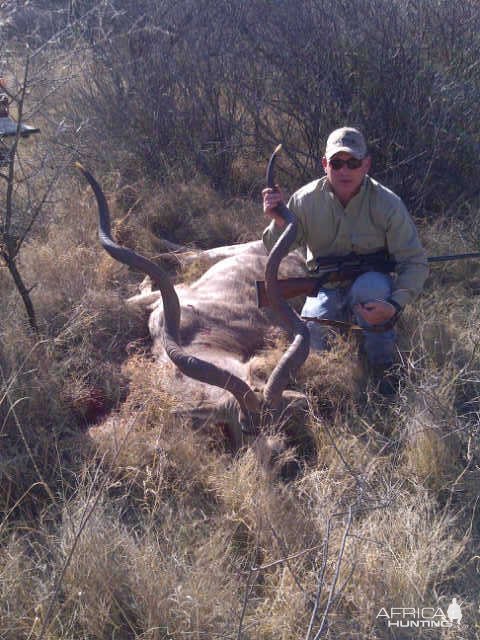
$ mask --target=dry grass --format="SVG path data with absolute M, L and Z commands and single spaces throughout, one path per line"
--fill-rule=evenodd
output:
M 287 483 L 262 466 L 251 447 L 234 457 L 219 446 L 219 434 L 213 430 L 196 431 L 174 411 L 180 399 L 172 395 L 157 365 L 150 359 L 144 319 L 125 307 L 118 293 L 132 293 L 125 269 L 114 266 L 95 249 L 92 201 L 76 198 L 83 215 L 66 227 L 62 215 L 24 250 L 23 265 L 30 281 L 40 281 L 33 293 L 45 336 L 41 344 L 32 341 L 23 325 L 21 310 L 6 278 L 0 272 L 0 286 L 9 305 L 2 309 L 2 331 L 0 336 L 2 447 L 1 507 L 6 515 L 0 527 L 0 636 L 6 640 L 106 640 L 204 638 L 283 639 L 306 638 L 323 570 L 311 640 L 327 607 L 331 638 L 372 640 L 391 637 L 377 614 L 381 606 L 447 606 L 454 595 L 462 600 L 464 616 L 457 638 L 473 638 L 478 592 L 473 560 L 477 533 L 479 375 L 478 335 L 479 305 L 462 287 L 465 270 L 434 274 L 425 295 L 402 319 L 405 373 L 398 399 L 383 406 L 365 378 L 354 339 L 338 338 L 328 353 L 312 354 L 291 385 L 307 393 L 311 404 L 307 420 L 316 445 L 316 458 L 304 462 L 296 479 Z M 123 231 L 149 253 L 154 249 L 153 231 L 185 224 L 189 235 L 205 222 L 199 243 L 212 244 L 247 238 L 251 217 L 240 223 L 228 204 L 223 229 L 213 213 L 220 202 L 196 183 L 143 199 L 141 212 L 134 189 Z M 251 370 L 252 381 L 260 386 L 276 363 L 282 343 L 260 355 Z M 136 217 L 149 232 L 135 237 Z M 431 638 L 433 631 L 418 630 L 409 637 Z M 440 248 L 448 242 L 439 230 L 436 242 Z M 97 422 L 86 434 L 86 424 Z
M 161 188 L 156 185 L 134 184 L 128 191 L 128 201 L 125 203 L 125 189 L 121 192 L 119 200 L 123 207 L 128 204 L 126 215 L 120 215 L 115 229 L 117 238 L 126 245 L 134 247 L 137 251 L 153 255 L 163 250 L 160 237 L 182 245 L 190 245 L 194 239 L 196 246 L 207 248 L 257 239 L 261 231 L 264 221 L 258 211 L 258 206 L 250 200 L 239 198 L 223 198 L 210 187 L 206 182 L 198 180 L 187 183 L 179 183 Z

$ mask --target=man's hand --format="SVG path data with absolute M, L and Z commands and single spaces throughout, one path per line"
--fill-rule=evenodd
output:
M 265 214 L 274 219 L 277 226 L 283 229 L 286 225 L 285 221 L 276 211 L 276 207 L 280 204 L 284 202 L 283 194 L 280 188 L 277 185 L 274 189 L 266 188 L 262 190 L 263 202 L 263 209 Z
M 354 305 L 353 310 L 357 314 L 367 322 L 372 325 L 381 325 L 386 323 L 395 315 L 396 311 L 395 307 L 388 302 L 380 300 L 373 300 L 367 302 Z

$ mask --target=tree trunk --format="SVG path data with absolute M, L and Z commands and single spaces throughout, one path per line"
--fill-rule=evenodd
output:
M 10 257 L 10 256 L 3 254 L 3 257 L 13 279 L 17 289 L 21 296 L 27 313 L 29 324 L 34 333 L 38 334 L 39 332 L 34 309 L 29 290 L 27 289 L 19 272 L 15 260 Z

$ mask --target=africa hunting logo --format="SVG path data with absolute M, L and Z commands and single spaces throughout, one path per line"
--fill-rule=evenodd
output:
M 388 609 L 382 607 L 375 618 L 385 620 L 388 627 L 415 628 L 449 628 L 460 625 L 462 617 L 461 607 L 457 602 L 457 598 L 453 598 L 445 614 L 442 608 L 438 607 L 423 607 L 419 608 L 413 607 L 392 607 Z

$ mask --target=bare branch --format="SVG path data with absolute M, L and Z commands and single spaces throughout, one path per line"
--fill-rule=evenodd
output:
M 317 618 L 320 600 L 324 582 L 327 561 L 330 536 L 330 531 L 332 518 L 329 518 L 327 522 L 326 532 L 323 544 L 322 560 L 322 564 L 317 583 L 317 589 L 310 621 L 305 640 L 310 640 L 314 623 Z
M 13 192 L 15 181 L 15 162 L 18 144 L 20 139 L 21 126 L 23 113 L 23 108 L 26 92 L 30 61 L 29 55 L 27 56 L 24 69 L 24 74 L 20 96 L 18 103 L 18 125 L 16 135 L 10 151 L 10 158 L 8 172 L 8 181 L 6 199 L 5 215 L 3 229 L 3 237 L 8 249 L 10 243 L 9 242 L 11 223 L 13 212 Z
M 109 473 L 114 469 L 115 463 L 124 447 L 140 413 L 136 413 L 132 419 L 127 429 L 124 437 L 120 443 L 112 459 L 109 467 L 105 473 L 98 487 L 97 493 L 89 507 L 89 499 L 82 515 L 81 523 L 73 542 L 64 562 L 61 570 L 55 583 L 53 590 L 38 638 L 38 640 L 44 640 L 45 635 L 48 631 L 53 615 L 59 592 L 67 571 L 83 532 L 99 503 L 109 478 Z M 96 486 L 92 483 L 91 488 Z M 99 466 L 100 469 L 102 463 Z
M 350 506 L 348 512 L 348 518 L 345 527 L 340 548 L 337 559 L 333 581 L 331 585 L 327 602 L 323 615 L 320 627 L 313 640 L 318 640 L 320 639 L 327 624 L 328 616 L 333 600 L 343 558 L 348 533 L 352 523 L 352 506 Z M 322 582 L 323 580 L 323 574 L 322 576 Z

